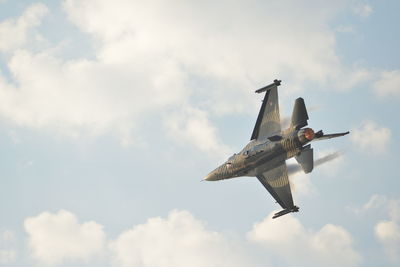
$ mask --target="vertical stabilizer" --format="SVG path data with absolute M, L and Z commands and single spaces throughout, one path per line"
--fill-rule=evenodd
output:
M 309 119 L 306 108 L 303 98 L 297 98 L 293 109 L 291 120 L 291 128 L 298 129 L 308 125 L 307 120 Z

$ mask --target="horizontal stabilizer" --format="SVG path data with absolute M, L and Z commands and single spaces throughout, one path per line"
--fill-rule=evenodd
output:
M 299 129 L 303 127 L 308 125 L 307 120 L 309 119 L 306 108 L 303 98 L 297 98 L 293 109 L 291 121 L 291 127 L 295 129 Z
M 285 215 L 292 212 L 298 212 L 299 210 L 300 209 L 296 206 L 293 206 L 293 207 L 289 209 L 285 209 L 279 212 L 275 213 L 273 217 L 272 218 L 274 219 L 281 216 Z
M 295 156 L 295 158 L 297 161 L 301 166 L 304 172 L 304 173 L 308 173 L 312 171 L 313 169 L 314 162 L 313 161 L 313 150 L 310 145 L 308 145 L 301 151 L 299 155 Z
M 323 140 L 328 139 L 334 138 L 342 136 L 349 134 L 349 131 L 341 133 L 328 134 L 324 134 L 321 129 L 320 131 L 318 131 L 315 135 L 315 137 L 313 141 Z

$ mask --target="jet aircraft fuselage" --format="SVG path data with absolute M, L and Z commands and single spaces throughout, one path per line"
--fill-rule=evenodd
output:
M 210 181 L 214 181 L 233 178 L 243 176 L 256 176 L 257 173 L 262 173 L 277 167 L 282 161 L 293 157 L 299 153 L 306 144 L 313 140 L 315 133 L 311 128 L 306 128 L 299 130 L 291 130 L 290 128 L 278 135 L 273 136 L 260 140 L 251 140 L 240 152 L 233 155 L 224 163 L 206 176 L 205 180 Z

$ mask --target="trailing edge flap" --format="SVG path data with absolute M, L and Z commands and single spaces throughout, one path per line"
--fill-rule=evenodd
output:
M 303 127 L 308 125 L 307 120 L 309 119 L 306 108 L 303 98 L 297 98 L 293 109 L 291 121 L 291 127 L 297 129 L 299 129 Z
M 262 139 L 274 135 L 281 133 L 281 127 L 279 107 L 278 98 L 277 86 L 280 85 L 279 81 L 277 82 L 274 81 L 274 83 L 258 90 L 256 92 L 260 93 L 266 91 L 264 99 L 258 115 L 257 120 L 250 140 L 258 139 Z
M 304 172 L 307 173 L 311 172 L 313 169 L 314 162 L 313 159 L 313 150 L 310 145 L 308 145 L 303 149 L 299 155 L 295 156 L 295 157 L 297 161 L 301 166 Z
M 258 180 L 260 181 L 273 197 L 280 205 L 284 209 L 290 209 L 294 207 L 288 176 L 287 167 L 285 161 L 282 161 L 278 166 L 268 171 L 266 171 L 261 174 L 257 175 Z

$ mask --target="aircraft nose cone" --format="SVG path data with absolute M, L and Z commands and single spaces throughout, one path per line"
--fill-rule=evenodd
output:
M 214 171 L 212 172 L 211 172 L 206 176 L 205 177 L 203 180 L 208 181 L 215 181 L 216 179 L 215 171 Z
M 207 181 L 211 181 L 212 180 L 212 176 L 211 173 L 209 174 L 206 176 L 205 176 L 203 180 Z

